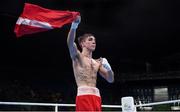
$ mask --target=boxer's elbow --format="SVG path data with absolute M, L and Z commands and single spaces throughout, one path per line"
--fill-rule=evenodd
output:
M 110 79 L 106 80 L 110 83 L 114 83 L 114 78 L 112 78 Z
M 108 80 L 109 83 L 114 83 L 114 80 Z
M 108 77 L 107 80 L 109 83 L 113 83 L 114 81 L 114 73 L 115 72 L 111 71 L 108 73 Z

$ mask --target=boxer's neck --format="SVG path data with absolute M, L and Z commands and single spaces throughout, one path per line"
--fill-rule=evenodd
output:
M 82 53 L 83 56 L 90 58 L 92 58 L 92 52 L 88 50 L 83 50 Z

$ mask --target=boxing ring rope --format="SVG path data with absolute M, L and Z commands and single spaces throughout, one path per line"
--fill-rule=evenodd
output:
M 55 111 L 56 112 L 58 112 L 58 107 L 75 107 L 75 104 L 64 104 L 50 103 L 34 103 L 20 102 L 0 102 L 0 105 L 19 105 L 34 106 L 50 106 L 54 107 Z M 168 104 L 180 102 L 180 100 L 172 100 L 170 101 L 156 102 L 152 103 L 142 104 L 135 105 L 134 104 L 135 108 L 140 107 L 151 106 L 155 105 Z M 122 105 L 102 105 L 103 108 L 122 108 Z M 127 111 L 122 111 L 125 112 Z M 132 111 L 135 112 L 137 111 Z
M 58 112 L 58 107 L 75 107 L 75 104 L 64 104 L 50 103 L 34 103 L 20 102 L 0 102 L 0 105 L 19 105 L 34 106 L 50 106 L 55 107 L 55 112 Z M 103 108 L 122 108 L 122 106 L 118 105 L 102 105 Z
M 150 103 L 144 104 L 134 105 L 137 107 L 152 106 L 157 105 L 168 104 L 180 102 L 180 100 L 172 100 L 170 101 L 166 101 L 160 102 Z

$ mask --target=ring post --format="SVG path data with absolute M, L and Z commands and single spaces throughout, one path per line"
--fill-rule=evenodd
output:
M 134 101 L 133 97 L 122 97 L 121 100 L 122 108 L 122 112 L 137 112 L 136 109 L 135 104 L 134 106 Z
M 55 112 L 58 112 L 58 105 L 56 105 L 55 108 Z

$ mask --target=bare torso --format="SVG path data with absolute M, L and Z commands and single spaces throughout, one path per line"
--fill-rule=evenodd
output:
M 81 55 L 80 54 L 80 58 L 73 61 L 73 68 L 76 82 L 78 87 L 83 86 L 89 86 L 96 87 L 97 72 L 98 72 L 100 65 L 100 61 L 94 59 Z

